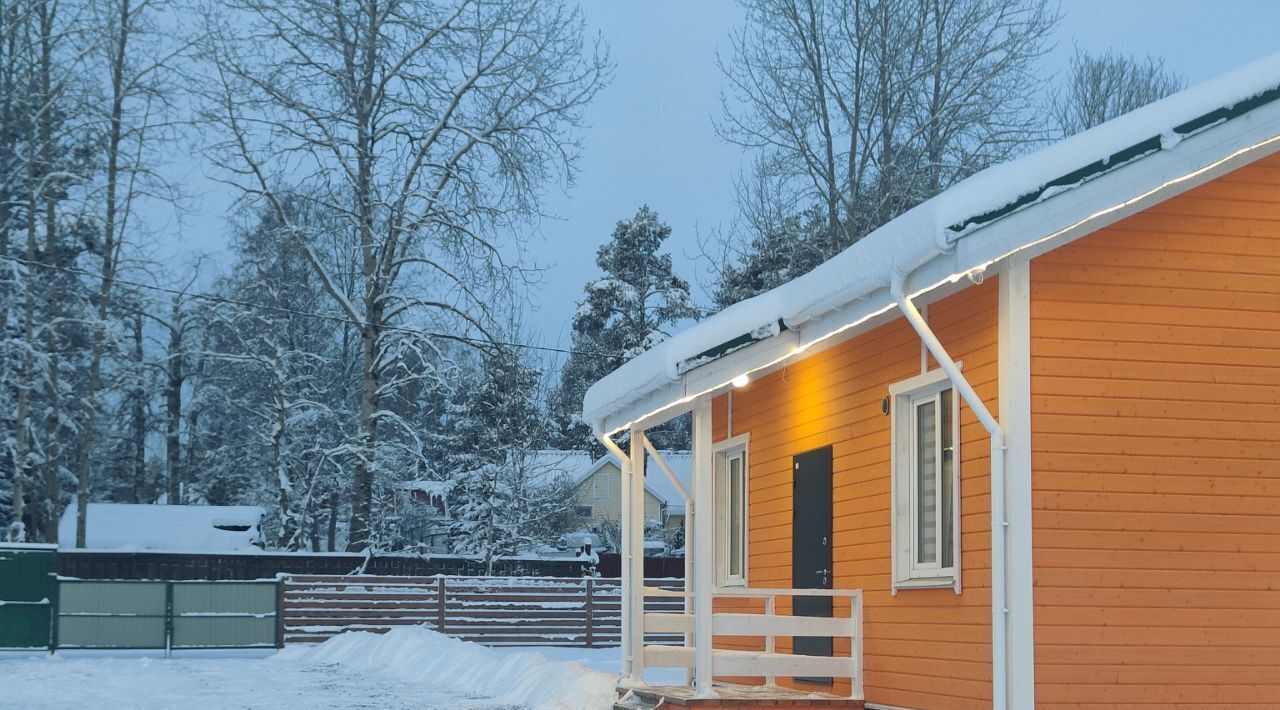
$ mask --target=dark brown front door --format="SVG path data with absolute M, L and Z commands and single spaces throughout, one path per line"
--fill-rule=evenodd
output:
M 831 589 L 833 580 L 832 567 L 832 448 L 828 446 L 798 455 L 793 458 L 793 589 Z M 830 597 L 808 597 L 798 596 L 793 598 L 793 614 L 799 616 L 832 617 L 832 601 Z M 794 653 L 821 656 L 832 656 L 832 639 L 828 637 L 793 637 Z M 830 678 L 807 678 L 802 680 L 813 682 L 830 683 Z

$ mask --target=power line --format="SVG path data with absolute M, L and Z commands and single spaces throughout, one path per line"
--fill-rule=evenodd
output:
M 177 296 L 194 298 L 210 302 L 264 310 L 353 325 L 362 328 L 365 324 L 344 316 L 291 309 L 286 307 L 250 302 L 197 291 L 186 291 L 117 277 L 113 280 L 121 284 Z M 622 357 L 616 354 L 484 339 L 475 337 L 430 331 L 423 329 L 385 324 L 380 327 L 385 330 L 432 337 L 456 340 L 482 346 L 488 345 L 602 358 Z M 73 267 L 44 263 L 10 255 L 0 255 L 4 259 L 31 267 L 55 270 L 64 273 L 102 279 L 103 275 Z

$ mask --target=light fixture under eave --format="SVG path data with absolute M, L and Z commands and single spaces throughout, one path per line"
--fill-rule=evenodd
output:
M 750 380 L 748 375 L 744 373 L 734 377 L 731 381 L 732 386 L 736 388 L 741 388 L 745 387 L 749 384 Z

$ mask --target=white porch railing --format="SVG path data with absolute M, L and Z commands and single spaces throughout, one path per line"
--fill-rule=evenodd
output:
M 739 588 L 715 588 L 714 595 L 721 598 L 754 598 L 763 600 L 764 613 L 738 612 L 712 613 L 712 633 L 717 636 L 764 637 L 764 651 L 715 649 L 711 655 L 711 668 L 707 670 L 708 676 L 765 677 L 768 684 L 773 684 L 776 677 L 847 677 L 851 679 L 851 698 L 863 700 L 862 655 L 862 591 L 858 590 Z M 818 617 L 783 615 L 776 614 L 776 600 L 780 597 L 824 597 L 849 599 L 849 617 Z M 846 656 L 816 656 L 776 652 L 776 638 L 797 636 L 849 638 L 850 655 Z M 644 648 L 644 666 L 694 669 L 694 647 L 649 644 Z M 646 633 L 693 633 L 695 614 L 645 612 L 642 626 Z M 653 597 L 683 596 L 682 592 L 645 586 L 644 595 Z

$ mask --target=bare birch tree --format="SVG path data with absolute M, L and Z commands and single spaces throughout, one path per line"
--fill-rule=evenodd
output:
M 400 436 L 411 435 L 385 403 L 405 386 L 433 375 L 422 364 L 435 361 L 438 340 L 392 325 L 428 326 L 453 337 L 484 339 L 491 317 L 480 285 L 509 275 L 507 236 L 536 211 L 541 185 L 556 175 L 569 179 L 578 147 L 571 133 L 581 122 L 581 110 L 603 83 L 608 61 L 584 45 L 582 15 L 559 1 L 457 0 L 430 3 L 395 0 L 240 0 L 210 11 L 226 18 L 210 22 L 208 52 L 211 63 L 208 119 L 223 128 L 226 139 L 213 153 L 249 198 L 270 205 L 305 250 L 315 273 L 341 315 L 357 325 L 360 377 L 357 436 L 348 454 L 355 459 L 349 549 L 362 550 L 371 544 L 375 473 L 388 428 Z M 295 185 L 349 222 L 359 298 L 351 299 L 336 285 L 340 276 L 316 254 L 304 226 L 290 224 L 280 185 Z
M 1183 89 L 1184 82 L 1181 76 L 1167 68 L 1163 60 L 1152 57 L 1139 58 L 1110 51 L 1095 55 L 1076 47 L 1065 82 L 1054 88 L 1050 103 L 1050 112 L 1057 131 L 1063 136 L 1071 135 L 1105 122 Z
M 739 203 L 745 234 L 737 234 L 743 266 L 727 271 L 727 277 L 755 285 L 719 284 L 717 301 L 738 300 L 796 275 L 843 249 L 879 225 L 966 176 L 1015 153 L 1037 134 L 1032 102 L 1039 83 L 1034 70 L 1057 18 L 1049 0 L 740 0 L 747 14 L 745 25 L 732 35 L 730 54 L 719 61 L 729 85 L 717 129 L 723 138 L 754 153 L 754 167 L 739 183 Z M 772 241 L 806 241 L 819 246 L 821 259 L 804 258 L 799 270 L 770 275 L 777 265 L 748 263 L 757 252 L 782 253 Z
M 174 65 L 187 46 L 160 25 L 161 15 L 171 9 L 165 0 L 96 0 L 92 6 L 99 37 L 97 66 L 109 79 L 103 102 L 103 166 L 104 182 L 101 186 L 101 242 L 97 249 L 96 320 L 93 324 L 87 380 L 82 397 L 84 408 L 80 429 L 79 455 L 76 466 L 77 502 L 76 547 L 85 546 L 85 518 L 90 492 L 92 453 L 94 449 L 103 364 L 111 318 L 113 290 L 124 250 L 129 238 L 136 203 L 156 181 L 145 160 L 155 143 L 162 138 L 167 126 L 165 122 L 174 98 Z

